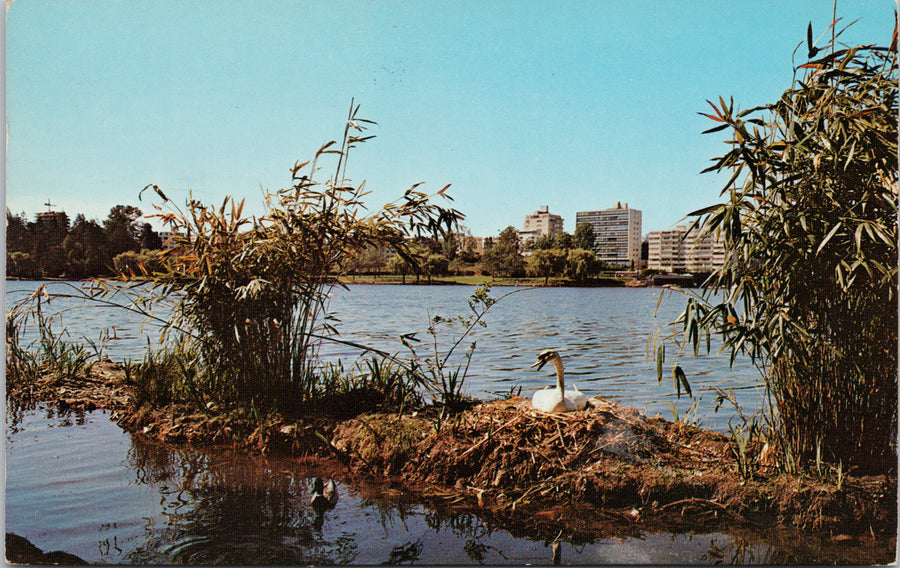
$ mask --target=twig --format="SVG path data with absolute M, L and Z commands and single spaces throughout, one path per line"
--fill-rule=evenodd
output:
M 559 423 L 556 423 L 556 426 L 559 439 L 562 446 L 565 451 L 568 452 L 568 448 L 567 448 L 563 437 L 563 433 L 560 427 Z
M 710 506 L 729 515 L 738 520 L 745 523 L 749 522 L 746 518 L 739 514 L 730 510 L 719 503 L 705 499 L 697 498 L 689 498 L 669 503 L 660 507 L 660 510 L 679 505 L 689 505 L 694 504 Z
M 517 416 L 512 419 L 508 421 L 491 432 L 486 433 L 484 438 L 480 441 L 475 444 L 467 450 L 460 455 L 458 459 L 463 459 L 476 449 L 482 445 L 491 438 L 493 434 L 505 428 L 521 417 L 522 416 Z

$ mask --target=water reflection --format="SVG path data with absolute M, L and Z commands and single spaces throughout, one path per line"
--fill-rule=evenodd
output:
M 316 514 L 308 505 L 308 479 L 289 469 L 274 471 L 270 468 L 286 465 L 280 462 L 253 463 L 253 459 L 220 456 L 185 450 L 173 450 L 136 443 L 129 452 L 128 463 L 135 473 L 136 482 L 154 487 L 160 495 L 160 515 L 165 525 L 159 528 L 153 519 L 145 526 L 146 536 L 143 544 L 126 555 L 125 560 L 130 563 L 170 562 L 191 564 L 206 563 L 252 563 L 275 564 L 316 563 L 348 563 L 356 559 L 357 543 L 347 534 L 329 540 L 324 538 L 321 530 L 315 530 Z

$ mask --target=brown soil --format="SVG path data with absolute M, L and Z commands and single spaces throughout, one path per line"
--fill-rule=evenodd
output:
M 114 420 L 127 430 L 168 444 L 225 445 L 250 451 L 287 453 L 343 470 L 344 477 L 388 481 L 429 500 L 518 524 L 528 532 L 546 534 L 564 527 L 571 536 L 605 527 L 604 534 L 625 535 L 648 529 L 686 531 L 744 525 L 756 527 L 787 526 L 825 531 L 838 539 L 897 535 L 897 475 L 863 476 L 845 475 L 839 486 L 836 476 L 784 475 L 755 462 L 751 479 L 741 478 L 728 436 L 639 414 L 596 397 L 585 411 L 551 415 L 533 410 L 528 400 L 519 397 L 482 404 L 443 418 L 436 407 L 403 414 L 381 410 L 369 403 L 366 414 L 331 416 L 307 408 L 306 416 L 290 420 L 276 415 L 254 420 L 244 412 L 174 405 L 160 409 L 132 407 L 120 365 L 108 362 L 93 365 L 85 378 L 61 383 L 46 376 L 27 387 L 7 393 L 14 406 L 40 401 L 64 411 L 110 410 Z M 349 399 L 329 406 L 348 408 Z

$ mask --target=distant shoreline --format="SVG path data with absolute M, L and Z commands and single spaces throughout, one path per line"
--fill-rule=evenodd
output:
M 413 279 L 404 282 L 394 275 L 379 279 L 368 276 L 346 277 L 339 279 L 334 283 L 345 285 L 388 285 L 411 286 L 417 285 L 424 286 L 481 286 L 489 284 L 493 287 L 569 288 L 664 288 L 672 284 L 685 288 L 697 287 L 694 283 L 680 282 L 672 282 L 660 284 L 654 284 L 652 280 L 629 280 L 609 278 L 596 279 L 583 282 L 578 282 L 562 279 L 552 279 L 546 284 L 539 278 L 526 277 L 517 279 L 513 278 L 504 278 L 492 279 L 488 277 L 479 278 L 473 277 L 451 277 L 428 280 L 422 279 L 417 282 Z M 86 282 L 91 279 L 43 278 L 37 279 L 6 276 L 5 281 L 10 282 Z M 96 278 L 103 281 L 122 281 L 115 278 Z

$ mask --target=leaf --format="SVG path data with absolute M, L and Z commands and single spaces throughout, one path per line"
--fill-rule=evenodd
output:
M 725 122 L 722 118 L 718 116 L 714 116 L 706 113 L 698 112 L 698 114 L 700 114 L 720 123 Z M 718 127 L 718 129 L 722 129 L 724 127 Z M 725 127 L 729 126 L 727 124 L 723 126 Z
M 829 232 L 823 240 L 819 245 L 815 253 L 816 255 L 820 252 L 836 233 L 840 228 L 843 223 L 839 221 Z
M 661 383 L 662 377 L 663 364 L 665 360 L 665 344 L 660 344 L 657 349 L 657 357 L 656 355 L 657 363 L 657 367 L 658 383 L 662 384 Z
M 683 387 L 688 396 L 692 397 L 692 392 L 688 381 L 686 375 L 680 366 L 676 365 L 673 370 L 673 375 L 678 397 L 680 398 L 681 388 Z

